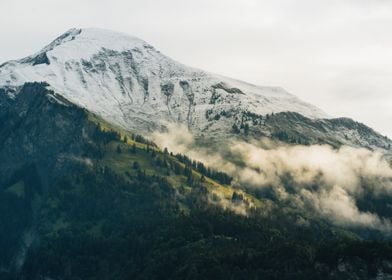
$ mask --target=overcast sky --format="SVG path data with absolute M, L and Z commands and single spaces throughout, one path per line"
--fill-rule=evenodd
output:
M 304 100 L 314 104 L 333 116 L 348 116 L 369 125 L 385 135 L 392 136 L 392 0 L 178 0 L 0 0 L 0 62 L 29 55 L 37 51 L 53 39 L 72 27 L 100 27 L 124 32 L 144 39 L 166 54 L 177 60 L 189 65 L 261 85 L 281 86 Z

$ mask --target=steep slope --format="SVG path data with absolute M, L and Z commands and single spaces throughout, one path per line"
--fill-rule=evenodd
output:
M 140 39 L 109 31 L 97 29 L 71 29 L 39 52 L 23 59 L 4 63 L 0 68 L 0 86 L 10 96 L 14 96 L 19 86 L 26 82 L 44 81 L 50 84 L 51 88 L 71 101 L 124 128 L 142 131 L 150 131 L 169 122 L 178 122 L 186 123 L 197 133 L 208 128 L 206 121 L 206 113 L 211 111 L 234 110 L 248 111 L 261 115 L 274 112 L 294 111 L 311 118 L 321 118 L 327 116 L 322 112 L 313 106 L 302 101 L 280 88 L 270 87 L 260 87 L 187 67 L 165 56 L 153 47 Z M 220 132 L 225 131 L 223 126 Z
M 267 137 L 279 140 L 286 143 L 307 145 L 318 144 L 328 144 L 334 147 L 338 147 L 345 145 L 356 147 L 363 147 L 372 150 L 376 150 L 391 155 L 392 153 L 392 141 L 388 138 L 361 123 L 356 122 L 348 118 L 318 119 L 312 119 L 295 112 L 284 112 L 263 116 L 257 115 L 247 112 L 243 112 L 237 115 L 233 124 L 236 135 L 247 138 L 254 138 Z M 218 115 L 220 119 L 227 119 L 227 113 Z M 209 118 L 217 118 L 216 115 Z
M 120 215 L 125 219 L 130 218 L 132 209 L 142 210 L 144 206 L 129 207 L 117 205 L 113 208 L 112 202 L 101 195 L 108 193 L 123 203 L 142 203 L 147 195 L 156 196 L 153 201 L 160 206 L 150 205 L 149 211 L 166 206 L 168 213 L 175 210 L 177 214 L 189 212 L 191 197 L 194 201 L 203 200 L 206 204 L 211 194 L 220 198 L 209 204 L 233 210 L 241 209 L 243 213 L 258 204 L 257 200 L 246 194 L 238 201 L 232 204 L 233 188 L 218 182 L 227 177 L 225 184 L 230 180 L 227 175 L 198 168 L 186 157 L 175 156 L 161 151 L 152 143 L 138 135 L 123 135 L 97 117 L 71 103 L 62 97 L 47 89 L 47 85 L 42 83 L 26 83 L 15 98 L 0 111 L 0 220 L 2 224 L 0 231 L 0 243 L 2 250 L 0 258 L 0 278 L 4 279 L 1 273 L 16 273 L 22 268 L 26 259 L 30 261 L 28 255 L 30 249 L 55 237 L 62 236 L 64 229 L 76 227 L 83 223 L 86 230 L 94 230 L 92 223 L 101 219 L 93 215 L 88 219 L 81 218 L 75 211 L 90 213 L 109 206 L 118 215 L 119 211 L 126 210 Z M 80 204 L 69 205 L 77 196 Z M 87 207 L 82 211 L 77 207 Z
M 224 187 L 229 188 L 231 178 L 225 174 L 208 170 L 200 163 L 196 163 L 183 155 L 175 155 L 163 152 L 152 142 L 139 135 L 127 133 L 105 122 L 100 118 L 81 108 L 71 103 L 62 97 L 47 89 L 47 85 L 42 83 L 25 83 L 20 92 L 7 108 L 3 108 L 0 112 L 0 172 L 0 187 L 6 187 L 18 182 L 17 178 L 19 173 L 25 173 L 24 169 L 32 166 L 40 179 L 40 186 L 46 189 L 57 178 L 61 177 L 68 167 L 77 164 L 85 165 L 89 167 L 96 166 L 103 168 L 106 166 L 123 175 L 127 175 L 142 168 L 146 175 L 153 175 L 166 177 L 174 186 L 187 185 L 191 180 L 199 181 L 204 174 L 202 185 L 210 189 L 220 190 Z M 137 169 L 133 164 L 138 160 Z M 188 176 L 183 176 L 185 172 Z
M 291 130 L 296 134 L 301 134 L 308 138 L 319 139 L 318 143 L 342 143 L 354 146 L 362 146 L 385 152 L 390 152 L 391 141 L 363 125 L 359 126 L 347 119 L 344 126 L 332 126 L 333 130 L 324 129 L 329 121 L 326 114 L 317 108 L 298 99 L 281 88 L 257 86 L 188 67 L 167 57 L 147 43 L 135 37 L 100 29 L 70 29 L 36 54 L 19 60 L 6 62 L 0 66 L 0 109 L 16 96 L 25 82 L 47 82 L 54 91 L 68 100 L 98 115 L 111 123 L 129 131 L 144 133 L 165 129 L 169 123 L 177 123 L 186 124 L 196 137 L 218 141 L 235 135 L 238 129 L 251 127 L 254 135 L 270 136 L 280 130 L 279 123 L 275 121 L 275 126 L 259 126 L 263 122 L 243 122 L 249 117 L 259 119 L 275 113 L 294 112 L 308 119 L 313 125 L 302 126 L 303 122 L 280 119 L 292 124 Z M 284 114 L 282 116 L 289 118 L 294 115 Z
M 265 198 L 258 199 L 213 180 L 207 174 L 220 178 L 183 155 L 176 156 L 156 148 L 153 143 L 137 135 L 126 134 L 92 114 L 50 91 L 44 83 L 24 84 L 17 96 L 0 109 L 0 249 L 0 279 L 38 280 L 43 279 L 315 279 L 373 279 L 390 276 L 391 244 L 372 231 L 366 232 L 368 238 L 381 238 L 372 242 L 362 239 L 356 231 L 334 226 L 310 211 L 306 211 Z M 367 203 L 372 207 L 374 201 L 368 199 Z

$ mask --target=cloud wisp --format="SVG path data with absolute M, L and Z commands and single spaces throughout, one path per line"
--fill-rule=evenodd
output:
M 213 152 L 196 144 L 192 135 L 185 126 L 170 125 L 167 132 L 161 133 L 154 133 L 150 136 L 159 146 L 164 147 L 175 153 L 184 153 L 192 158 L 203 162 L 213 168 L 224 171 L 233 176 L 235 185 L 256 190 L 271 189 L 279 200 L 295 202 L 297 206 L 313 210 L 330 220 L 334 224 L 345 227 L 356 227 L 373 229 L 388 233 L 392 232 L 392 225 L 390 220 L 358 206 L 358 201 L 366 196 L 366 199 L 378 198 L 384 196 L 392 196 L 392 169 L 390 164 L 381 153 L 345 146 L 335 149 L 327 145 L 314 145 L 310 146 L 294 145 L 275 145 L 267 140 L 263 140 L 250 142 L 238 141 L 226 143 L 227 148 Z

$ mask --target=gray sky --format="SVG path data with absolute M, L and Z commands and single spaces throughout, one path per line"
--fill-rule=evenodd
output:
M 124 32 L 144 39 L 169 56 L 188 65 L 262 85 L 281 86 L 304 100 L 314 104 L 333 116 L 348 116 L 365 123 L 385 135 L 392 137 L 392 35 L 392 0 L 386 0 L 191 0 L 0 0 L 0 62 L 29 55 L 38 50 L 68 29 L 74 27 L 100 27 Z

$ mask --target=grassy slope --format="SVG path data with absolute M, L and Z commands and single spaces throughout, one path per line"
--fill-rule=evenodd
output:
M 168 168 L 156 165 L 155 160 L 159 157 L 162 161 L 165 160 L 170 164 L 180 164 L 182 172 L 185 167 L 185 165 L 172 155 L 163 153 L 163 151 L 156 147 L 149 146 L 146 144 L 132 140 L 132 134 L 118 127 L 111 125 L 95 115 L 89 114 L 89 120 L 100 125 L 103 130 L 110 130 L 118 132 L 121 136 L 121 139 L 127 138 L 127 142 L 117 142 L 113 141 L 107 145 L 104 158 L 100 164 L 111 168 L 117 172 L 123 175 L 128 173 L 135 176 L 137 172 L 132 166 L 134 162 L 138 162 L 141 170 L 145 171 L 147 175 L 158 175 L 166 178 L 173 187 L 183 187 L 189 190 L 190 188 L 186 178 L 183 174 L 177 175 Z M 194 180 L 203 184 L 211 194 L 215 194 L 222 199 L 230 201 L 234 191 L 239 191 L 234 189 L 230 186 L 221 184 L 211 178 L 205 177 L 205 181 L 201 182 L 202 175 L 193 169 L 192 173 Z M 255 207 L 261 207 L 264 202 L 247 193 L 243 193 L 244 197 Z M 150 152 L 148 152 L 147 149 L 154 150 L 156 155 L 154 159 Z M 136 147 L 136 153 L 131 152 L 132 146 Z M 119 146 L 121 150 L 121 153 L 116 152 Z
M 164 177 L 175 188 L 183 187 L 187 191 L 191 192 L 191 187 L 187 181 L 186 176 L 182 175 L 182 170 L 180 175 L 177 175 L 168 168 L 156 165 L 154 161 L 158 157 L 163 161 L 164 157 L 169 164 L 178 163 L 182 169 L 186 166 L 175 157 L 169 154 L 164 154 L 163 151 L 156 147 L 149 146 L 150 151 L 154 150 L 156 155 L 155 159 L 151 156 L 151 152 L 147 152 L 147 145 L 143 143 L 137 142 L 132 140 L 132 133 L 123 130 L 108 123 L 96 116 L 90 115 L 90 121 L 100 125 L 105 130 L 113 130 L 119 132 L 122 140 L 126 136 L 128 142 L 120 141 L 113 141 L 107 145 L 105 155 L 100 164 L 111 168 L 122 175 L 130 174 L 135 177 L 137 171 L 132 168 L 133 162 L 137 161 L 140 165 L 140 169 L 145 171 L 147 175 L 156 175 Z M 231 199 L 234 191 L 242 193 L 244 197 L 244 200 L 248 201 L 250 206 L 261 210 L 265 210 L 267 214 L 271 208 L 271 201 L 267 199 L 257 198 L 253 195 L 242 190 L 236 189 L 229 185 L 223 185 L 210 178 L 206 177 L 203 183 L 201 180 L 201 174 L 193 169 L 193 178 L 207 188 L 211 198 L 211 202 L 214 202 L 213 197 L 218 197 L 218 201 L 214 201 L 225 209 L 232 206 Z M 289 216 L 297 216 L 306 219 L 320 219 L 316 216 L 311 213 L 305 213 L 301 210 L 287 205 L 278 203 L 274 205 Z M 355 240 L 359 236 L 347 229 L 338 227 L 334 227 L 335 236 L 340 236 Z M 188 211 L 187 207 L 180 202 L 179 205 L 186 212 Z M 129 152 L 132 146 L 136 146 L 136 153 Z M 118 154 L 117 149 L 119 145 L 122 151 Z

